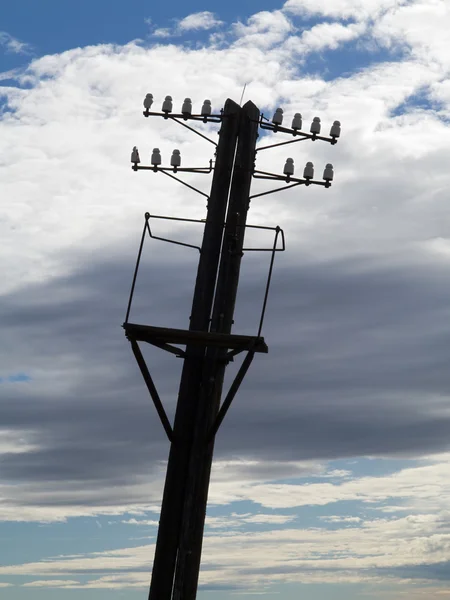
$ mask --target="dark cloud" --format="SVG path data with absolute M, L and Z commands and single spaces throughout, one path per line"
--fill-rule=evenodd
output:
M 446 283 L 444 266 L 425 264 L 388 267 L 366 260 L 317 262 L 299 258 L 295 266 L 280 260 L 274 278 L 264 332 L 270 350 L 268 355 L 258 355 L 219 433 L 215 457 L 243 457 L 273 460 L 331 459 L 350 456 L 402 454 L 408 456 L 443 451 L 450 446 L 450 423 L 447 394 L 450 384 L 447 359 L 450 343 L 448 312 L 450 285 Z M 4 454 L 0 468 L 3 481 L 19 485 L 46 482 L 50 488 L 65 490 L 67 494 L 42 496 L 40 502 L 51 505 L 68 503 L 71 489 L 97 490 L 95 500 L 77 493 L 77 502 L 105 504 L 130 497 L 124 489 L 138 478 L 154 478 L 168 454 L 168 444 L 121 328 L 133 267 L 133 260 L 118 258 L 117 251 L 106 260 L 90 261 L 85 267 L 63 278 L 32 285 L 3 298 L 0 317 L 3 322 L 3 360 L 10 372 L 20 371 L 31 375 L 32 381 L 2 388 L 2 428 L 25 431 L 36 447 L 32 452 Z M 161 266 L 156 256 L 147 264 L 137 290 L 133 321 L 172 326 L 187 326 L 198 254 L 175 263 L 169 252 Z M 256 299 L 260 300 L 266 273 L 250 261 L 241 283 L 235 332 L 255 333 L 257 321 Z M 146 350 L 147 359 L 169 413 L 173 414 L 182 361 L 159 350 Z M 239 365 L 239 359 L 231 366 L 228 381 Z M 267 477 L 273 476 L 273 468 L 268 465 Z M 115 486 L 113 499 L 106 491 Z

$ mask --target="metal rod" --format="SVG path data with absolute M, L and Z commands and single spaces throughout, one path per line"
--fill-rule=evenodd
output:
M 186 222 L 205 223 L 207 219 L 194 219 L 186 218 L 174 217 L 158 215 L 154 215 L 149 213 L 145 213 L 149 215 L 149 218 L 154 219 L 158 219 L 169 220 Z
M 132 282 L 130 294 L 126 313 L 125 322 L 127 324 L 131 308 L 132 298 L 133 298 L 136 281 L 138 271 L 142 252 L 145 237 L 145 233 L 147 228 L 147 217 L 146 217 L 140 243 L 137 260 L 136 263 Z
M 167 343 L 164 343 L 153 340 L 150 340 L 147 342 L 154 346 L 173 354 L 178 357 L 183 358 L 187 355 L 186 354 L 182 349 Z
M 295 178 L 290 175 L 280 174 L 276 174 L 268 172 L 258 170 L 254 170 L 253 173 L 254 178 L 268 179 L 279 180 L 283 180 L 289 183 L 290 181 L 295 182 L 307 182 L 308 180 L 301 178 Z M 261 177 L 262 174 L 266 177 Z
M 169 171 L 175 173 L 180 172 L 184 172 L 204 174 L 208 174 L 212 172 L 212 164 L 208 167 L 194 167 L 190 168 L 186 167 L 161 167 L 157 165 L 150 166 L 148 165 L 139 165 L 135 162 L 132 167 L 132 170 L 136 171 L 141 170 L 150 170 L 156 172 L 167 172 Z M 212 159 L 210 162 L 212 163 Z
M 300 135 L 304 136 L 305 139 L 310 139 L 313 141 L 318 140 L 325 141 L 333 145 L 337 143 L 337 139 L 336 138 L 321 136 L 317 134 L 302 132 L 289 128 L 284 127 L 270 123 L 263 123 L 261 119 L 260 124 L 261 128 L 264 129 L 269 130 L 275 133 L 280 132 L 290 134 L 295 136 Z
M 254 358 L 254 352 L 249 351 L 246 356 L 224 400 L 214 423 L 208 435 L 207 442 L 210 443 L 214 438 L 223 421 L 240 386 Z
M 201 248 L 198 246 L 192 244 L 181 242 L 167 238 L 164 238 L 159 236 L 151 235 L 152 239 L 153 239 L 169 243 L 176 245 L 192 248 L 197 250 L 201 253 Z
M 171 443 L 173 440 L 173 431 L 153 381 L 139 347 L 136 341 L 131 340 L 131 346 L 145 382 L 159 416 L 162 424 L 169 440 Z
M 284 233 L 282 229 L 278 227 L 276 233 L 273 248 L 270 264 L 268 276 L 264 297 L 262 310 L 260 320 L 257 337 L 260 337 L 264 320 L 269 291 L 271 282 L 272 275 L 275 256 L 278 239 L 279 234 L 281 233 L 282 237 L 283 251 L 285 247 Z
M 285 175 L 275 174 L 269 172 L 254 170 L 253 173 L 253 177 L 257 179 L 282 180 L 286 181 L 286 183 L 293 182 L 303 183 L 308 186 L 311 185 L 318 185 L 326 187 L 331 187 L 331 181 L 320 181 L 309 179 L 303 179 L 297 178 L 290 176 Z M 287 189 L 286 187 L 281 189 Z
M 162 173 L 178 182 L 192 190 L 209 199 L 209 195 L 199 190 L 193 186 L 185 182 L 171 174 L 166 171 L 161 170 Z
M 220 123 L 222 120 L 223 114 L 212 114 L 205 117 L 204 115 L 192 115 L 187 116 L 182 114 L 176 114 L 161 112 L 154 112 L 145 110 L 147 111 L 143 111 L 143 115 L 146 117 L 153 116 L 161 116 L 166 119 L 172 118 L 180 118 L 198 121 Z
M 261 193 L 250 196 L 250 200 L 254 199 L 255 198 L 260 197 L 281 191 L 287 190 L 303 184 L 306 182 L 297 182 L 297 183 L 284 187 L 278 188 Z
M 284 252 L 285 250 L 285 242 L 284 231 L 280 228 L 278 226 L 274 228 L 269 228 L 276 232 L 275 242 L 272 248 L 243 248 L 243 251 L 257 251 L 264 252 L 262 251 L 280 252 Z M 282 241 L 282 246 L 281 248 L 277 248 L 277 240 L 278 232 L 281 233 Z
M 279 146 L 290 144 L 297 142 L 304 141 L 310 138 L 306 137 L 302 137 L 296 139 L 283 142 L 269 145 L 261 147 L 257 147 L 256 152 L 257 152 Z
M 159 236 L 155 236 L 152 232 L 150 227 L 149 220 L 148 219 L 146 225 L 147 223 L 148 232 L 151 238 L 154 239 L 177 245 L 188 247 L 195 249 L 197 249 L 200 253 L 201 249 L 200 247 L 195 245 L 166 238 Z M 180 219 L 175 219 L 174 217 L 174 220 L 182 220 Z
M 185 127 L 204 139 L 217 147 L 217 143 L 212 140 L 198 131 L 186 124 L 181 121 L 179 121 L 176 117 L 172 116 L 170 116 L 171 120 L 172 120 Z

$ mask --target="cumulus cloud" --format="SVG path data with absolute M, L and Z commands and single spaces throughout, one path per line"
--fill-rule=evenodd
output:
M 199 12 L 193 13 L 181 19 L 176 20 L 175 24 L 172 28 L 168 27 L 164 28 L 157 27 L 152 32 L 152 37 L 163 38 L 174 37 L 186 34 L 188 32 L 195 32 L 212 30 L 222 25 L 224 22 L 216 18 L 215 14 L 209 11 L 203 11 Z
M 217 19 L 213 13 L 209 11 L 203 11 L 191 14 L 180 20 L 178 24 L 179 29 L 183 31 L 196 30 L 208 30 L 216 27 L 222 24 L 223 22 Z
M 240 22 L 235 23 L 233 27 L 235 36 L 237 37 L 236 45 L 241 46 L 250 46 L 264 49 L 269 48 L 285 40 L 288 34 L 294 30 L 292 23 L 281 11 L 262 11 L 250 17 L 245 24 Z

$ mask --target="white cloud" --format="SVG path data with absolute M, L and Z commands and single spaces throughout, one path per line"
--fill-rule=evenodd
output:
M 24 431 L 18 434 L 16 431 L 0 429 L 0 456 L 3 454 L 14 454 L 31 452 L 39 447 L 37 444 L 33 444 L 30 440 L 32 433 Z
M 253 15 L 248 19 L 246 24 L 238 22 L 233 25 L 233 32 L 236 37 L 235 45 L 255 48 L 267 49 L 272 48 L 285 40 L 288 34 L 294 31 L 291 21 L 280 11 L 263 11 Z
M 155 28 L 151 33 L 152 37 L 163 38 L 175 37 L 183 35 L 189 32 L 207 31 L 223 25 L 223 21 L 220 21 L 211 11 L 203 11 L 199 12 L 193 13 L 181 19 L 176 20 L 174 27 Z M 152 24 L 149 21 L 148 24 Z
M 261 513 L 253 514 L 249 513 L 245 514 L 231 513 L 231 515 L 218 517 L 208 516 L 206 518 L 206 526 L 212 529 L 227 529 L 240 527 L 244 527 L 249 524 L 258 525 L 262 525 L 266 524 L 271 525 L 280 525 L 288 523 L 296 519 L 296 515 L 268 514 Z
M 363 520 L 359 517 L 347 517 L 341 516 L 332 515 L 328 516 L 324 516 L 318 517 L 322 520 L 331 523 L 359 523 Z
M 415 567 L 432 562 L 446 562 L 450 546 L 450 530 L 447 519 L 448 513 L 439 516 L 419 515 L 402 518 L 365 520 L 359 527 L 344 527 L 331 530 L 322 528 L 300 529 L 281 529 L 276 531 L 230 532 L 226 535 L 207 534 L 204 541 L 205 550 L 200 580 L 202 584 L 226 585 L 231 581 L 240 587 L 261 589 L 261 580 L 267 586 L 282 583 L 363 583 L 380 583 L 384 581 L 380 569 L 398 567 Z M 47 582 L 46 576 L 68 575 L 70 579 L 61 581 L 61 587 L 109 588 L 114 587 L 138 587 L 148 585 L 148 577 L 145 568 L 152 556 L 154 545 L 136 547 L 46 560 L 46 561 L 0 567 L 0 575 L 24 575 L 44 578 L 31 584 L 46 586 L 55 585 L 54 581 Z M 86 584 L 72 583 L 77 572 L 82 572 L 88 579 Z M 401 582 L 399 578 L 391 577 L 390 582 Z M 113 574 L 95 577 L 112 570 Z
M 373 34 L 376 39 L 390 47 L 395 47 L 399 45 L 408 47 L 413 55 L 426 64 L 433 68 L 438 68 L 450 69 L 450 59 L 447 51 L 448 47 L 448 37 L 446 33 L 450 25 L 450 5 L 444 0 L 415 0 L 415 1 L 388 11 L 374 24 Z
M 378 17 L 386 11 L 393 8 L 406 4 L 409 0 L 336 0 L 332 2 L 325 0 L 287 0 L 283 8 L 286 12 L 301 15 L 318 15 L 343 19 L 348 19 L 353 18 L 359 21 L 365 19 Z
M 3 46 L 7 52 L 15 54 L 30 54 L 31 50 L 31 46 L 28 44 L 19 40 L 8 33 L 0 30 L 0 47 Z
M 176 34 L 169 28 L 157 28 L 152 31 L 152 37 L 167 38 L 171 37 Z
M 56 588 L 63 588 L 67 587 L 78 586 L 79 582 L 76 580 L 59 580 L 56 579 L 52 580 L 39 580 L 23 584 L 23 587 L 35 587 Z
M 365 30 L 365 26 L 361 24 L 342 25 L 341 23 L 322 23 L 312 27 L 311 29 L 304 31 L 299 41 L 304 48 L 311 52 L 324 49 L 335 49 L 341 44 L 355 39 L 361 36 Z
M 122 520 L 121 522 L 122 524 L 126 524 L 144 526 L 158 526 L 159 522 L 158 520 L 153 520 L 139 519 L 141 520 L 133 519 L 129 519 L 127 520 Z
M 216 27 L 222 24 L 223 22 L 217 19 L 213 13 L 209 11 L 204 11 L 195 13 L 189 15 L 179 21 L 178 26 L 179 30 L 183 31 L 200 30 L 208 30 Z
M 405 503 L 412 509 L 428 511 L 434 511 L 444 509 L 450 497 L 450 460 L 445 456 L 426 465 L 402 469 L 391 475 L 380 477 L 360 477 L 337 484 L 331 483 L 310 483 L 306 485 L 275 483 L 241 483 L 239 487 L 234 487 L 233 500 L 249 500 L 267 508 L 278 509 L 318 505 L 323 506 L 341 501 L 357 501 L 371 503 L 379 503 L 396 499 L 400 504 Z M 213 503 L 216 492 L 220 496 L 223 490 L 213 484 L 210 496 Z

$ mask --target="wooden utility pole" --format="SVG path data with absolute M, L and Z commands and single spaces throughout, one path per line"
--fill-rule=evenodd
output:
M 192 448 L 189 463 L 188 482 L 186 488 L 183 518 L 174 585 L 173 600 L 195 600 L 197 591 L 203 535 L 214 443 L 214 437 L 210 434 L 220 406 L 225 369 L 228 362 L 226 349 L 209 347 L 206 353 L 203 370 L 203 380 Z M 247 214 L 249 206 L 249 196 L 255 157 L 255 150 L 258 131 L 259 109 L 249 101 L 242 109 L 240 114 L 237 150 L 232 179 L 231 190 L 221 254 L 221 259 L 211 324 L 211 331 L 226 334 L 231 334 L 236 297 L 238 286 Z
M 185 494 L 189 483 L 188 476 L 189 460 L 196 421 L 198 417 L 198 406 L 204 366 L 206 346 L 195 344 L 187 344 L 173 429 L 173 439 L 171 444 L 166 476 L 149 596 L 149 600 L 171 600 L 174 575 L 179 543 Z M 240 108 L 233 100 L 227 100 L 224 109 L 219 141 L 217 148 L 216 161 L 208 207 L 190 319 L 190 331 L 207 332 L 209 328 L 223 233 L 223 228 L 228 200 L 238 129 Z

